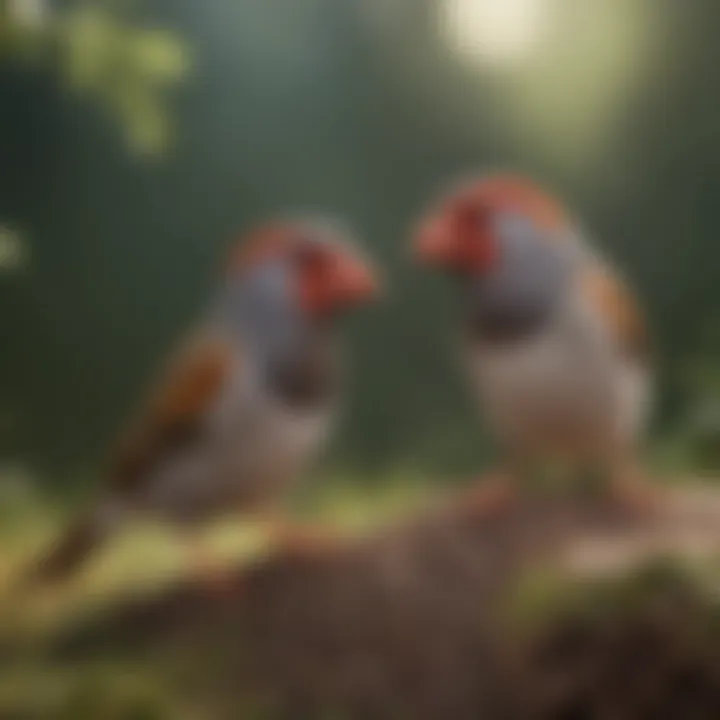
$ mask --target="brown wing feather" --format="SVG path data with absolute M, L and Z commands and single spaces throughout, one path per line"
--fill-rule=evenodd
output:
M 612 333 L 622 351 L 629 357 L 648 361 L 650 353 L 650 341 L 646 323 L 636 300 L 626 285 L 615 276 L 606 268 L 594 268 L 584 276 L 584 288 L 595 305 L 599 307 L 609 324 Z
M 203 338 L 188 343 L 165 370 L 164 380 L 152 395 L 128 433 L 122 439 L 110 468 L 110 480 L 114 488 L 123 492 L 132 492 L 138 488 L 156 463 L 169 452 L 192 437 L 199 421 L 219 392 L 229 370 L 230 352 L 226 344 L 216 339 Z

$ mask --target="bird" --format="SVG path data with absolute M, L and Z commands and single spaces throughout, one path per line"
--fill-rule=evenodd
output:
M 158 518 L 176 527 L 193 529 L 227 511 L 263 515 L 297 480 L 325 446 L 343 397 L 344 359 L 339 325 L 345 313 L 376 298 L 379 287 L 377 273 L 348 231 L 331 219 L 270 219 L 233 244 L 217 288 L 197 322 L 159 373 L 159 377 L 113 451 L 103 481 L 88 506 L 37 564 L 34 576 L 48 582 L 66 579 L 128 519 L 141 515 Z
M 623 506 L 637 511 L 651 509 L 657 498 L 640 465 L 639 454 L 652 407 L 654 363 L 647 323 L 636 298 L 614 264 L 600 252 L 578 220 L 559 199 L 532 180 L 512 173 L 489 173 L 465 178 L 435 198 L 413 232 L 412 251 L 419 263 L 453 279 L 458 294 L 463 363 L 488 428 L 497 442 L 505 462 L 493 476 L 504 487 L 532 487 L 532 478 L 564 476 L 577 486 L 600 489 Z M 579 478 L 594 478 L 594 483 L 581 483 Z M 531 480 L 518 486 L 519 477 Z

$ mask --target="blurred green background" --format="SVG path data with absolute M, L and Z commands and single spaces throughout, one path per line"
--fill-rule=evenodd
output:
M 333 481 L 315 483 L 299 513 L 352 531 L 373 528 L 438 496 L 429 480 L 478 473 L 493 453 L 453 353 L 452 295 L 443 281 L 421 272 L 408 261 L 408 239 L 415 217 L 444 183 L 468 172 L 499 168 L 526 173 L 556 192 L 577 213 L 596 242 L 615 259 L 645 302 L 652 327 L 660 369 L 659 397 L 648 457 L 668 479 L 720 470 L 720 288 L 717 283 L 720 227 L 720 4 L 715 0 L 26 0 L 0 0 L 0 669 L 0 716 L 24 718 L 208 718 L 213 712 L 192 712 L 194 688 L 178 669 L 186 662 L 193 675 L 213 675 L 219 655 L 215 647 L 206 659 L 192 642 L 181 653 L 124 655 L 112 642 L 75 664 L 53 654 L 54 638 L 134 591 L 153 592 L 194 570 L 186 549 L 173 534 L 151 525 L 119 539 L 74 586 L 19 602 L 12 583 L 38 550 L 47 547 L 83 486 L 96 480 L 107 448 L 166 354 L 203 307 L 227 248 L 247 226 L 277 212 L 326 212 L 347 219 L 385 270 L 389 292 L 383 304 L 358 315 L 348 328 L 354 356 L 353 398 L 323 474 Z M 234 521 L 214 529 L 206 540 L 221 559 L 257 559 L 267 549 L 256 529 Z M 222 636 L 237 646 L 237 636 L 227 628 Z
M 390 292 L 384 304 L 358 317 L 351 329 L 355 368 L 352 404 L 334 450 L 335 463 L 364 473 L 400 466 L 441 470 L 446 476 L 476 468 L 488 447 L 452 355 L 451 297 L 442 282 L 422 274 L 407 261 L 407 240 L 414 216 L 445 181 L 480 168 L 511 168 L 534 176 L 564 198 L 637 287 L 650 316 L 663 374 L 655 435 L 659 443 L 690 447 L 698 463 L 715 461 L 720 388 L 714 328 L 720 315 L 717 236 L 720 231 L 720 97 L 717 84 L 720 7 L 715 0 L 299 0 L 154 0 L 100 3 L 0 0 L 0 456 L 5 466 L 27 471 L 47 487 L 64 488 L 95 471 L 113 434 L 153 375 L 154 367 L 202 307 L 225 249 L 243 227 L 277 211 L 320 211 L 346 217 L 386 270 Z

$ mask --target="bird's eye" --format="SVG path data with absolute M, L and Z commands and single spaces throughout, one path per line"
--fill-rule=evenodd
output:
M 488 214 L 484 206 L 475 202 L 471 203 L 463 203 L 457 210 L 457 214 L 462 228 L 473 233 L 477 231 L 485 228 Z
M 324 262 L 324 255 L 314 243 L 306 242 L 300 242 L 296 248 L 295 257 L 296 262 L 302 267 L 314 269 L 321 266 Z

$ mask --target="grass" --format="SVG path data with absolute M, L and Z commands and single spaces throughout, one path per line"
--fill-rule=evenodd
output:
M 112 648 L 88 662 L 72 665 L 54 660 L 48 650 L 53 639 L 65 629 L 108 609 L 132 594 L 152 594 L 192 572 L 187 545 L 166 526 L 144 524 L 129 528 L 98 553 L 81 573 L 65 586 L 28 594 L 18 591 L 17 579 L 39 553 L 60 531 L 69 515 L 51 504 L 26 495 L 4 503 L 0 528 L 0 717 L 23 718 L 122 719 L 129 718 L 204 718 L 200 710 L 189 708 L 179 688 L 173 685 L 174 669 L 172 660 L 115 657 Z M 351 534 L 363 532 L 422 505 L 430 494 L 430 485 L 414 473 L 396 473 L 365 488 L 349 477 L 338 476 L 316 483 L 314 490 L 298 498 L 289 512 L 293 516 Z M 202 541 L 218 562 L 241 564 L 261 557 L 267 550 L 267 538 L 255 523 L 240 519 L 230 519 L 209 528 Z
M 58 534 L 71 513 L 27 493 L 2 502 L 0 520 L 0 718 L 91 720 L 165 720 L 203 720 L 214 715 L 200 705 L 185 685 L 189 665 L 221 661 L 215 656 L 203 657 L 200 648 L 184 648 L 183 652 L 143 655 L 118 651 L 112 644 L 92 650 L 90 656 L 68 662 L 49 651 L 58 635 L 125 601 L 130 594 L 151 595 L 193 573 L 187 545 L 165 525 L 138 524 L 112 540 L 71 583 L 54 589 L 23 596 L 14 582 L 31 561 Z M 287 512 L 302 521 L 310 521 L 345 534 L 362 534 L 428 504 L 439 492 L 430 480 L 411 470 L 377 478 L 369 485 L 340 474 L 317 481 L 295 500 Z M 617 596 L 596 586 L 580 598 L 555 578 L 530 577 L 518 593 L 518 605 L 511 608 L 514 620 L 521 618 L 532 626 L 550 605 L 564 611 L 570 606 L 590 608 L 615 606 L 605 598 Z M 250 521 L 233 518 L 210 527 L 203 540 L 209 551 L 222 562 L 244 564 L 262 557 L 268 550 L 267 538 L 259 526 Z M 264 716 L 260 710 L 246 709 L 239 717 L 249 720 Z

